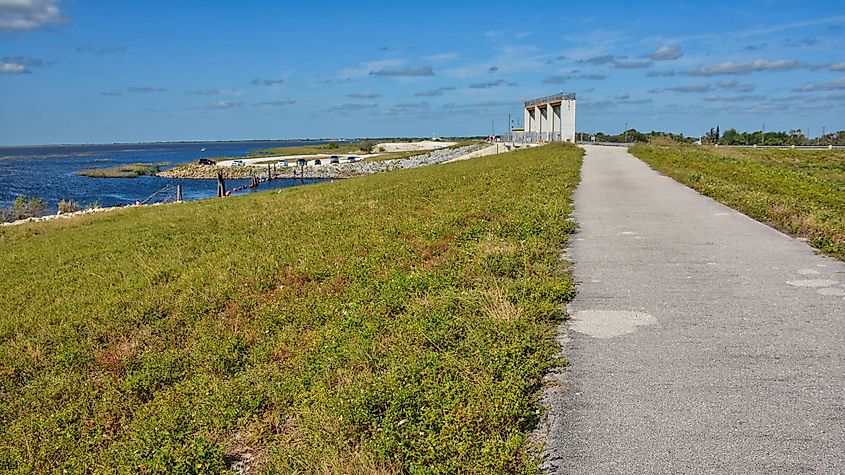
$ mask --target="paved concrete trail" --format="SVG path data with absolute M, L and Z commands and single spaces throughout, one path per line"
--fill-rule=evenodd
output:
M 560 384 L 545 397 L 551 406 L 544 467 L 550 473 L 845 473 L 845 263 L 815 254 L 810 247 L 711 200 L 659 174 L 621 148 L 588 146 L 580 185 L 575 196 L 575 216 L 581 228 L 571 248 L 580 292 L 570 308 L 571 320 L 562 336 L 570 366 L 557 375 Z

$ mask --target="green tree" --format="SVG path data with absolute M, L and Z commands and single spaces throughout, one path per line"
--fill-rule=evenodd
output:
M 362 151 L 368 154 L 373 152 L 372 151 L 376 144 L 372 141 L 368 139 L 367 139 L 362 142 L 360 147 Z

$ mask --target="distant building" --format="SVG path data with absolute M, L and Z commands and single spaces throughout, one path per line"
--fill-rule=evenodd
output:
M 558 141 L 575 142 L 575 131 L 576 97 L 574 93 L 561 93 L 527 101 L 524 105 L 524 131 L 513 133 L 513 140 L 527 142 L 547 142 Z

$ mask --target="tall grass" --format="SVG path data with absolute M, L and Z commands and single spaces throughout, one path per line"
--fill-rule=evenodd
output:
M 539 415 L 537 396 L 542 371 L 559 363 L 554 329 L 575 286 L 559 256 L 574 226 L 569 220 L 571 194 L 578 180 L 582 151 L 562 144 L 463 162 L 229 198 L 129 210 L 0 229 L 0 471 L 27 473 L 218 473 L 240 462 L 255 470 L 279 473 L 458 473 L 529 473 L 537 471 L 524 439 Z
M 154 175 L 160 171 L 162 167 L 170 165 L 170 162 L 159 162 L 157 163 L 136 163 L 104 168 L 93 168 L 80 170 L 76 175 L 97 178 L 136 178 L 140 176 L 150 175 Z

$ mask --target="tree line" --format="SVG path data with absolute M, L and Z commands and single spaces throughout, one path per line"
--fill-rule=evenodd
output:
M 584 132 L 578 132 L 577 137 L 580 141 L 590 141 L 594 135 L 596 142 L 609 142 L 613 143 L 648 142 L 658 138 L 670 140 L 681 143 L 695 143 L 727 145 L 812 146 L 836 145 L 838 146 L 845 145 L 845 130 L 825 134 L 814 138 L 807 137 L 801 129 L 786 131 L 764 131 L 740 132 L 733 128 L 727 130 L 722 133 L 718 126 L 709 131 L 701 137 L 691 137 L 675 133 L 660 131 L 640 132 L 633 128 L 629 129 L 618 134 L 610 134 L 599 132 L 592 134 Z

